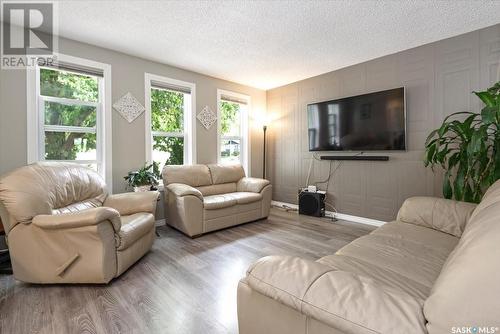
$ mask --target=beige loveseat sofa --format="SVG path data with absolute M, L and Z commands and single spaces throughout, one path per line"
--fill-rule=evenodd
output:
M 417 197 L 408 199 L 401 208 L 396 221 L 388 223 L 366 236 L 359 238 L 332 255 L 326 256 L 315 262 L 295 257 L 273 256 L 262 258 L 249 268 L 246 277 L 238 285 L 238 314 L 240 334 L 295 334 L 346 333 L 353 334 L 392 333 L 396 334 L 427 333 L 433 334 L 456 333 L 499 333 L 500 323 L 500 180 L 488 189 L 480 205 L 435 198 Z
M 272 187 L 269 181 L 264 179 L 245 177 L 245 172 L 241 165 L 188 165 L 184 166 L 165 166 L 162 173 L 165 189 L 165 213 L 166 223 L 192 237 L 208 232 L 264 218 L 269 214 L 272 192 Z
M 106 283 L 118 276 L 149 251 L 155 238 L 154 214 L 159 192 L 131 193 L 108 195 L 104 181 L 95 171 L 80 165 L 67 163 L 43 162 L 19 168 L 0 178 L 0 217 L 6 231 L 14 275 L 16 279 L 26 282 L 37 283 Z

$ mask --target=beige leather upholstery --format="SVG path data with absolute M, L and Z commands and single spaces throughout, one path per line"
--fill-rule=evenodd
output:
M 212 179 L 212 184 L 222 184 L 226 183 L 237 182 L 241 180 L 241 179 L 245 177 L 245 173 L 243 167 L 240 165 L 218 165 L 212 164 L 208 166 Z M 265 181 L 267 180 L 262 180 Z
M 164 185 L 168 185 L 172 183 L 176 183 L 185 184 L 194 187 L 206 186 L 212 184 L 212 178 L 209 170 L 207 165 L 171 165 L 166 167 L 163 171 L 163 179 Z M 166 170 L 169 173 L 165 173 Z
M 397 220 L 438 230 L 459 237 L 462 235 L 465 225 L 476 206 L 476 204 L 461 202 L 445 199 L 440 199 L 428 197 L 414 197 L 406 200 L 403 204 L 398 213 Z
M 474 211 L 466 226 L 460 241 L 447 260 L 433 288 L 429 298 L 425 301 L 424 313 L 428 322 L 427 329 L 430 334 L 448 332 L 450 327 L 475 326 L 500 328 L 500 179 L 486 193 L 481 202 Z
M 500 284 L 500 223 L 500 181 L 496 182 L 488 191 L 479 205 L 434 198 L 417 197 L 408 199 L 400 210 L 397 221 L 385 224 L 368 235 L 357 239 L 339 250 L 336 254 L 326 256 L 316 261 L 309 261 L 295 257 L 273 256 L 260 259 L 248 269 L 247 275 L 238 285 L 238 314 L 240 334 L 255 333 L 426 333 L 451 333 L 453 327 L 500 327 Z
M 192 166 L 166 166 L 163 170 L 163 177 L 165 186 L 165 208 L 167 224 L 193 237 L 208 232 L 267 217 L 269 213 L 272 193 L 272 188 L 268 180 L 253 178 L 247 178 L 241 165 L 194 165 Z
M 36 283 L 106 283 L 123 272 L 149 250 L 154 240 L 154 214 L 159 193 L 154 192 L 107 195 L 103 179 L 93 170 L 77 164 L 44 162 L 19 168 L 0 178 L 0 218 L 7 227 L 7 239 L 11 256 L 14 276 L 21 281 Z

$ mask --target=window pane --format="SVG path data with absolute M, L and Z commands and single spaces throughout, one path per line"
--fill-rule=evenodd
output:
M 153 139 L 153 156 L 152 154 L 153 161 L 158 162 L 162 165 L 164 164 L 171 165 L 181 165 L 185 162 L 183 161 L 184 153 L 184 137 L 170 137 L 154 136 Z
M 231 139 L 230 140 L 222 139 L 221 142 L 221 162 L 224 163 L 239 163 L 240 161 L 240 141 L 238 138 L 237 140 Z
M 89 76 L 76 74 L 68 72 L 42 68 L 40 71 L 40 87 L 41 95 L 81 100 L 86 101 L 97 102 L 99 90 L 98 87 L 98 78 Z
M 240 108 L 241 108 L 240 104 L 224 101 L 222 101 L 220 106 L 221 110 L 221 135 L 236 136 L 240 136 Z
M 96 134 L 94 133 L 55 132 L 45 131 L 45 160 L 97 160 L 96 143 Z
M 187 94 L 159 89 L 151 89 L 151 95 L 152 131 L 170 132 L 183 132 L 184 103 L 184 99 L 190 95 Z
M 86 127 L 96 127 L 96 117 L 97 113 L 95 107 L 87 106 L 73 106 L 60 104 L 60 103 L 45 101 L 44 104 L 45 118 L 44 125 L 51 125 L 73 126 Z

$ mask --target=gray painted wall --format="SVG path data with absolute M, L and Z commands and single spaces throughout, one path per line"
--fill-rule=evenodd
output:
M 210 77 L 189 71 L 146 60 L 110 50 L 62 38 L 59 41 L 59 52 L 65 54 L 106 63 L 112 65 L 112 98 L 113 102 L 129 91 L 144 105 L 145 101 L 144 82 L 144 73 L 146 72 L 194 83 L 196 84 L 196 110 L 198 114 L 206 104 L 216 111 L 217 97 L 217 89 L 223 89 L 237 92 L 251 96 L 252 110 L 263 113 L 266 107 L 266 95 L 265 91 Z M 26 73 L 22 70 L 0 70 L 0 175 L 27 163 L 26 106 Z M 130 124 L 113 109 L 112 123 L 113 141 L 113 192 L 122 192 L 126 189 L 123 177 L 127 172 L 143 165 L 145 160 L 145 119 L 143 114 Z M 197 120 L 196 124 L 197 148 L 197 163 L 214 163 L 217 159 L 217 131 L 215 125 L 207 131 Z M 254 176 L 262 176 L 262 159 L 260 147 L 262 147 L 262 130 L 251 124 L 251 145 L 252 149 L 250 174 Z
M 441 195 L 441 173 L 434 174 L 430 169 L 424 168 L 422 161 L 425 138 L 429 132 L 440 124 L 445 116 L 453 112 L 467 110 L 480 111 L 480 101 L 472 95 L 471 91 L 484 89 L 500 79 L 500 24 L 491 27 L 433 43 L 290 84 L 267 92 L 267 112 L 274 120 L 269 128 L 270 142 L 267 168 L 274 187 L 273 199 L 297 204 L 297 188 L 304 185 L 312 155 L 308 150 L 306 104 L 314 102 L 404 86 L 407 94 L 407 125 L 408 151 L 401 153 L 390 153 L 390 162 L 359 162 L 347 161 L 342 164 L 330 181 L 328 201 L 343 213 L 383 220 L 392 220 L 403 201 L 410 196 L 423 195 Z M 314 160 L 311 182 L 323 180 L 328 174 L 329 162 Z

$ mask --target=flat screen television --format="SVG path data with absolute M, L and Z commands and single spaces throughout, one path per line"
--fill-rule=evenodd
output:
M 311 104 L 307 105 L 309 151 L 381 151 L 406 150 L 405 93 L 404 87 L 394 89 Z

